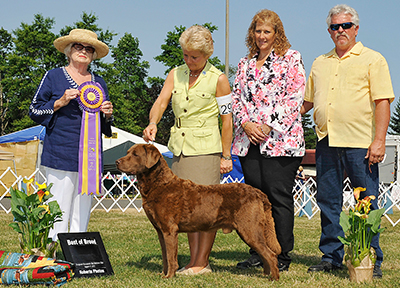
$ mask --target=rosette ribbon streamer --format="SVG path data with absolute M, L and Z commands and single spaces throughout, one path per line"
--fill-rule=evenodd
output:
M 77 99 L 79 104 L 83 111 L 80 138 L 79 161 L 79 194 L 94 194 L 99 195 L 101 190 L 101 176 L 102 170 L 101 147 L 101 134 L 100 111 L 100 107 L 104 99 L 104 91 L 100 84 L 96 82 L 89 81 L 81 84 L 78 89 L 80 90 L 81 94 Z

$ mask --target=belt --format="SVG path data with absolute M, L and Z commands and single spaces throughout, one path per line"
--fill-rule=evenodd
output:
M 187 128 L 193 127 L 197 128 L 205 126 L 211 126 L 218 125 L 218 118 L 216 117 L 212 118 L 204 119 L 193 119 L 179 118 L 175 118 L 175 126 L 178 128 L 184 127 Z

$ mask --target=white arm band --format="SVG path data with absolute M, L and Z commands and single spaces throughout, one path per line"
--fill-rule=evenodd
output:
M 220 113 L 220 115 L 227 115 L 231 113 L 232 113 L 232 101 L 231 94 L 228 94 L 228 95 L 217 97 L 216 98 L 218 105 Z

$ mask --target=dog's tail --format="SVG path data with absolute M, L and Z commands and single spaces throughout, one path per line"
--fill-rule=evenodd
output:
M 272 206 L 268 199 L 268 198 L 264 199 L 263 199 L 265 218 L 266 224 L 268 224 L 264 226 L 264 233 L 265 237 L 267 240 L 267 244 L 272 251 L 276 253 L 278 256 L 281 252 L 281 247 L 277 239 L 275 231 L 275 225 L 274 220 L 272 216 Z M 269 229 L 274 229 L 273 231 L 269 231 Z

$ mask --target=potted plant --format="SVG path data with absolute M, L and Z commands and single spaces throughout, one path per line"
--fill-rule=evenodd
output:
M 371 248 L 371 242 L 373 237 L 384 230 L 384 228 L 380 228 L 381 218 L 385 210 L 384 208 L 377 210 L 371 210 L 371 200 L 375 200 L 375 195 L 367 196 L 363 199 L 359 199 L 361 192 L 367 189 L 359 187 L 354 189 L 354 196 L 357 202 L 354 209 L 350 209 L 347 215 L 343 210 L 340 216 L 340 224 L 342 227 L 346 237 L 338 237 L 342 243 L 346 246 L 345 251 L 345 261 L 350 273 L 350 280 L 354 282 L 372 281 L 374 264 L 376 260 L 374 251 Z
M 8 225 L 19 233 L 19 237 L 22 253 L 48 257 L 54 257 L 57 247 L 57 243 L 48 238 L 49 230 L 53 227 L 54 223 L 61 221 L 63 214 L 57 202 L 58 201 L 49 201 L 53 195 L 50 192 L 52 185 L 41 184 L 35 183 L 38 188 L 36 193 L 32 184 L 33 179 L 24 181 L 27 185 L 27 192 L 10 188 L 11 202 L 11 210 L 14 217 L 14 222 Z

